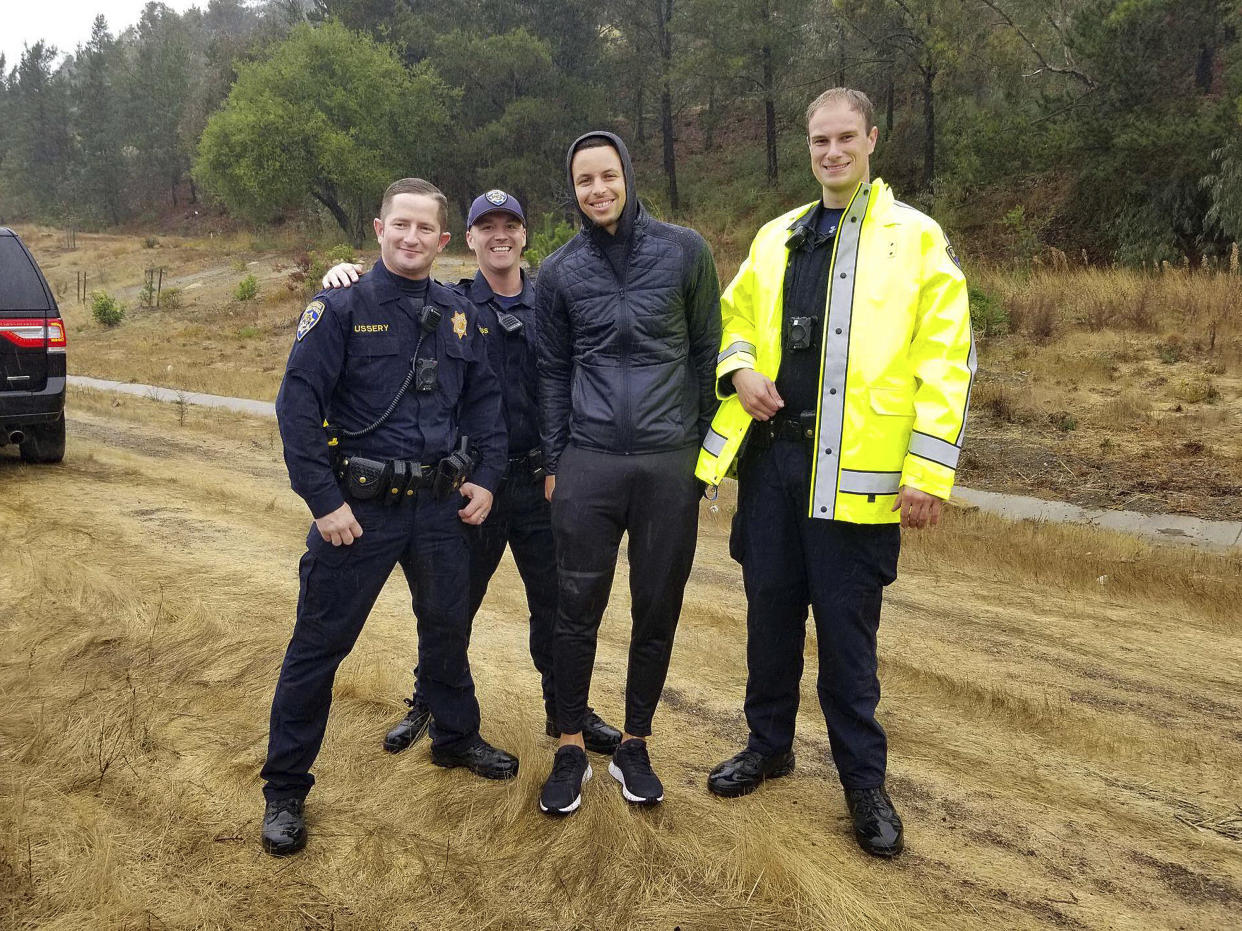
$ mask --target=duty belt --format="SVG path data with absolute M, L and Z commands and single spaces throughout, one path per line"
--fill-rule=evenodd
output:
M 357 456 L 345 456 L 340 461 L 337 476 L 345 485 L 345 489 L 350 496 L 359 500 L 369 500 L 382 499 L 386 505 L 391 506 L 414 497 L 417 490 L 433 488 L 437 471 L 437 467 L 407 460 L 378 460 Z
M 761 446 L 767 447 L 777 440 L 787 440 L 809 442 L 814 439 L 815 421 L 815 411 L 802 411 L 800 416 L 777 415 L 764 422 L 755 422 L 751 428 L 750 434 L 754 442 Z
M 543 453 L 541 448 L 536 448 L 522 455 L 509 457 L 503 478 L 507 481 L 522 478 L 528 478 L 532 480 L 542 479 L 547 473 L 544 467 Z

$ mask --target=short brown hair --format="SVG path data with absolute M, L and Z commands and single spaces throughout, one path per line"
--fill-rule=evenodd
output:
M 806 123 L 808 124 L 816 111 L 832 103 L 844 102 L 853 110 L 863 116 L 867 134 L 875 127 L 874 107 L 867 95 L 861 91 L 844 87 L 835 87 L 825 91 L 811 102 L 806 111 Z
M 442 191 L 433 184 L 420 178 L 404 178 L 390 184 L 383 194 L 380 210 L 380 217 L 381 221 L 385 219 L 394 197 L 400 194 L 415 194 L 429 197 L 438 203 L 438 220 L 441 232 L 447 230 L 449 221 L 448 212 L 448 201 Z

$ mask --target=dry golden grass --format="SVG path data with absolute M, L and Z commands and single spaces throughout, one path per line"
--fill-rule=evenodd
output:
M 1023 275 L 982 268 L 974 281 L 1008 310 L 1011 333 L 980 340 L 980 367 L 961 476 L 963 483 L 1002 490 L 1028 491 L 1089 505 L 1186 512 L 1217 519 L 1242 518 L 1242 276 L 1226 273 L 1191 274 L 1176 269 L 1159 275 L 1116 269 L 1074 268 Z
M 1 455 L 0 666 L 0 929 L 148 928 L 652 928 L 1227 928 L 1242 905 L 1242 854 L 1236 824 L 1242 789 L 1239 604 L 1242 558 L 1160 548 L 1083 528 L 1013 524 L 955 509 L 936 533 L 907 536 L 900 579 L 888 592 L 881 642 L 892 794 L 906 817 L 908 852 L 892 864 L 869 860 L 853 846 L 814 696 L 814 637 L 809 644 L 796 773 L 745 799 L 724 803 L 705 792 L 705 772 L 743 741 L 744 633 L 739 572 L 725 555 L 730 493 L 702 521 L 700 544 L 652 753 L 666 783 L 667 803 L 652 813 L 630 811 L 600 766 L 578 814 L 563 822 L 541 817 L 534 802 L 552 759 L 526 643 L 524 595 L 507 558 L 477 622 L 472 654 L 488 738 L 521 754 L 523 771 L 513 784 L 493 784 L 431 766 L 424 745 L 393 758 L 378 747 L 383 730 L 401 714 L 414 642 L 407 592 L 394 578 L 338 677 L 333 714 L 309 804 L 311 846 L 291 861 L 268 859 L 257 844 L 268 705 L 295 608 L 297 560 L 308 519 L 287 486 L 273 423 L 192 408 L 182 426 L 173 406 L 74 391 L 70 404 L 70 452 L 63 467 L 34 469 Z M 620 717 L 628 628 L 623 569 L 601 636 L 593 703 L 612 720 Z

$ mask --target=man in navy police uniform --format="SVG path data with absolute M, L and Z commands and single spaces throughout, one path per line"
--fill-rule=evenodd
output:
M 508 439 L 508 462 L 487 521 L 467 530 L 470 547 L 470 618 L 475 617 L 505 550 L 509 546 L 525 588 L 529 612 L 529 642 L 532 659 L 541 677 L 547 734 L 558 737 L 553 674 L 552 640 L 557 611 L 558 583 L 550 505 L 544 494 L 544 468 L 538 424 L 537 377 L 534 341 L 534 283 L 520 268 L 527 237 L 525 214 L 517 197 L 495 188 L 475 198 L 468 211 L 466 240 L 480 266 L 473 278 L 464 278 L 454 287 L 476 306 L 480 331 L 486 338 L 489 359 L 501 382 Z M 426 733 L 432 714 L 418 681 L 412 698 L 405 699 L 410 712 L 385 735 L 384 746 L 390 753 L 402 752 Z M 582 731 L 587 750 L 610 755 L 620 743 L 621 733 L 588 708 Z M 348 288 L 358 280 L 361 266 L 345 263 L 333 267 L 323 278 L 324 287 Z
M 448 242 L 446 198 L 434 185 L 420 179 L 404 179 L 389 186 L 374 224 L 382 259 L 350 292 L 321 292 L 303 313 L 276 406 L 292 488 L 306 500 L 314 519 L 301 562 L 297 619 L 273 699 L 268 756 L 262 772 L 266 802 L 262 846 L 275 856 L 297 852 L 306 842 L 303 802 L 315 780 L 309 771 L 324 738 L 336 669 L 354 645 L 365 620 L 394 566 L 400 563 L 411 589 L 418 630 L 422 693 L 433 715 L 431 761 L 445 767 L 463 766 L 488 779 L 516 776 L 518 759 L 487 744 L 479 734 L 480 714 L 467 657 L 469 629 L 469 559 L 464 524 L 478 525 L 487 517 L 505 464 L 506 446 L 499 385 L 487 359 L 473 304 L 430 279 L 431 263 Z M 467 455 L 456 451 L 466 437 L 478 456 L 468 482 L 455 487 L 469 467 Z

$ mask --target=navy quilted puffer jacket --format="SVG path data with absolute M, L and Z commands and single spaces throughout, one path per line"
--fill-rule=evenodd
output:
M 598 131 L 583 136 L 570 147 L 566 170 L 579 143 L 593 136 L 604 136 L 620 153 L 626 181 L 626 205 L 614 237 L 582 215 L 583 231 L 545 260 L 539 271 L 536 304 L 541 432 L 548 472 L 555 473 L 560 455 L 568 443 L 598 451 L 620 454 L 663 452 L 700 444 L 716 409 L 715 365 L 720 339 L 719 279 L 705 239 L 693 230 L 655 220 L 638 203 L 629 154 L 619 137 Z

